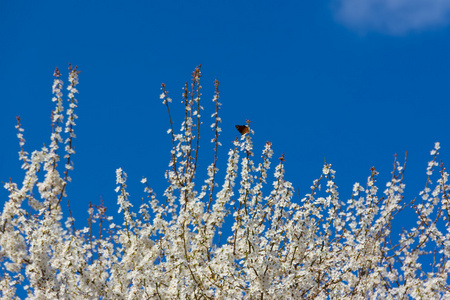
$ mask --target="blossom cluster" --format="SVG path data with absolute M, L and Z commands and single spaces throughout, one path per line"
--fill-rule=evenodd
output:
M 169 165 L 166 175 L 168 182 L 161 200 L 157 197 L 145 178 L 141 179 L 148 200 L 135 209 L 136 203 L 131 203 L 126 183 L 127 175 L 121 168 L 116 171 L 117 203 L 124 220 L 119 224 L 114 223 L 103 205 L 89 207 L 89 225 L 75 231 L 74 219 L 63 215 L 62 200 L 73 169 L 72 159 L 77 100 L 78 70 L 70 66 L 67 110 L 63 103 L 63 83 L 57 68 L 53 88 L 55 108 L 52 114 L 51 144 L 30 154 L 24 150 L 25 140 L 19 118 L 17 127 L 20 149 L 19 155 L 26 173 L 22 183 L 7 182 L 4 186 L 9 193 L 0 215 L 0 296 L 4 299 L 18 299 L 18 294 L 25 293 L 29 299 L 406 299 L 427 299 L 450 298 L 449 274 L 450 270 L 450 215 L 448 173 L 438 159 L 439 143 L 435 144 L 427 171 L 427 181 L 418 199 L 405 200 L 404 166 L 396 160 L 390 181 L 384 187 L 377 184 L 378 172 L 373 167 L 365 183 L 354 183 L 351 199 L 341 200 L 332 165 L 326 162 L 318 179 L 314 180 L 309 192 L 297 200 L 292 183 L 285 179 L 284 154 L 271 172 L 274 153 L 270 141 L 265 144 L 259 161 L 255 157 L 251 129 L 231 144 L 223 177 L 219 180 L 218 159 L 220 124 L 219 81 L 215 81 L 216 90 L 213 99 L 215 110 L 212 117 L 214 160 L 208 167 L 206 180 L 200 183 L 196 178 L 199 157 L 201 118 L 201 72 L 198 66 L 193 73 L 191 83 L 183 87 L 184 118 L 176 131 L 170 112 L 171 99 L 163 83 L 160 97 L 168 111 L 172 144 Z M 399 236 L 393 233 L 398 214 L 408 212 L 416 221 L 416 227 L 403 229 Z M 59 153 L 61 143 L 64 151 L 63 159 Z M 57 168 L 62 159 L 64 168 Z

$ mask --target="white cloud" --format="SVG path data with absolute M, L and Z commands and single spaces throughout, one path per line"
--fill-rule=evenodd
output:
M 450 24 L 450 0 L 335 0 L 335 13 L 337 20 L 349 27 L 362 32 L 372 31 L 376 31 L 384 33 L 398 35 L 413 31 L 422 31 L 427 29 L 440 27 Z

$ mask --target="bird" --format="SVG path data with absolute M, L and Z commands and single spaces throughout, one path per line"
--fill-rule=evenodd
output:
M 248 126 L 244 125 L 235 125 L 236 129 L 240 132 L 241 135 L 243 135 L 247 133 L 249 133 L 250 130 Z

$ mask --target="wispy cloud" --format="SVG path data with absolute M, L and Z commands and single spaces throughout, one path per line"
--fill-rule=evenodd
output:
M 450 24 L 450 0 L 335 0 L 335 16 L 340 22 L 349 27 L 362 32 L 374 31 L 396 35 L 400 35 L 412 31 L 421 31 L 448 25 Z

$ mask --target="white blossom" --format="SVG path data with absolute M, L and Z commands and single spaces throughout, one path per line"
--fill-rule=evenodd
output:
M 348 190 L 350 198 L 345 199 L 336 183 L 338 175 L 326 161 L 319 177 L 304 196 L 295 195 L 293 184 L 285 178 L 285 159 L 284 154 L 271 171 L 273 152 L 270 141 L 266 143 L 259 158 L 253 158 L 253 130 L 232 142 L 226 166 L 219 172 L 220 105 L 217 80 L 213 104 L 217 107 L 212 115 L 213 145 L 213 160 L 204 170 L 207 178 L 201 182 L 196 179 L 198 164 L 201 100 L 200 67 L 193 72 L 191 87 L 183 88 L 184 117 L 177 132 L 169 119 L 172 144 L 166 176 L 168 183 L 159 200 L 144 176 L 141 181 L 146 199 L 140 204 L 131 200 L 126 183 L 128 177 L 122 168 L 116 169 L 117 203 L 122 222 L 114 223 L 104 204 L 88 206 L 88 226 L 76 230 L 74 217 L 64 216 L 61 206 L 73 167 L 75 118 L 78 72 L 71 66 L 69 78 L 69 104 L 65 111 L 62 102 L 62 84 L 58 70 L 53 86 L 55 108 L 52 115 L 51 145 L 29 153 L 24 150 L 25 141 L 19 118 L 17 127 L 21 158 L 25 174 L 22 183 L 8 182 L 3 185 L 9 194 L 0 216 L 0 260 L 2 267 L 0 278 L 0 296 L 5 299 L 17 299 L 20 290 L 30 299 L 330 299 L 450 299 L 449 285 L 450 263 L 449 194 L 448 173 L 438 161 L 440 145 L 436 143 L 426 171 L 427 179 L 418 198 L 411 200 L 402 177 L 406 168 L 396 160 L 389 183 L 377 183 L 379 173 L 372 167 L 366 183 L 356 183 Z M 415 225 L 411 229 L 397 222 L 399 213 L 406 213 Z M 163 85 L 160 97 L 170 113 L 168 93 Z M 64 132 L 62 126 L 64 111 L 67 117 Z

